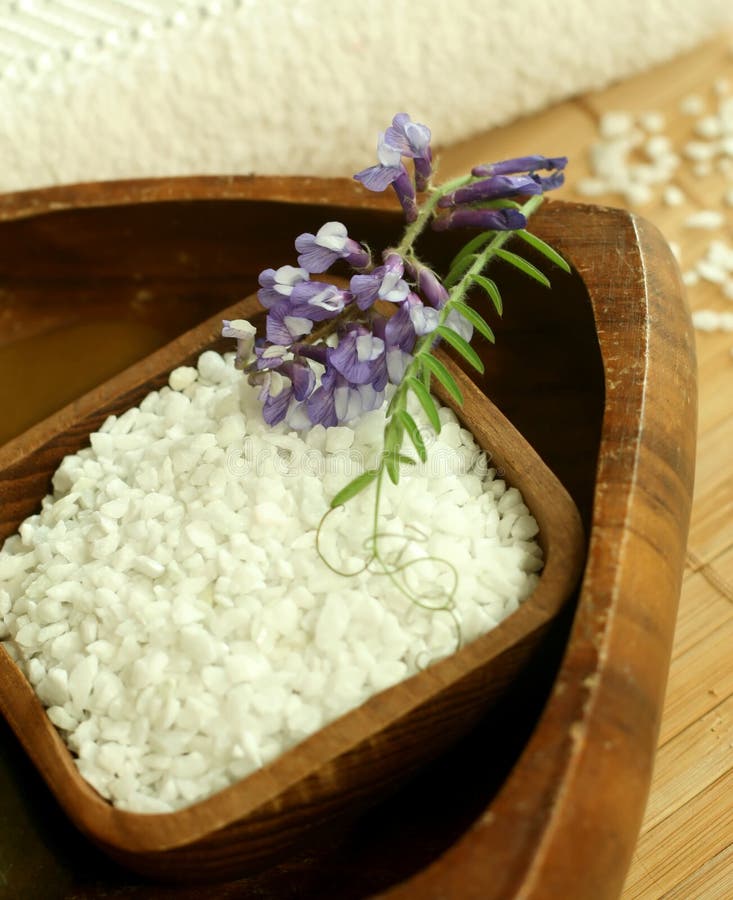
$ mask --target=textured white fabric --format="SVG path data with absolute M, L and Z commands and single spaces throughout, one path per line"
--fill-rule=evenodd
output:
M 364 153 L 397 110 L 431 125 L 437 144 L 454 142 L 583 90 L 599 87 L 670 57 L 708 37 L 733 18 L 731 0 L 568 0 L 550 5 L 544 0 L 364 0 L 348 4 L 340 0 L 188 0 L 20 0 L 0 5 L 0 191 L 72 181 L 196 173 L 282 173 L 349 174 L 369 163 Z

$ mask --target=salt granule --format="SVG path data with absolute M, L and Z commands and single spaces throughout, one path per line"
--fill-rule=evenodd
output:
M 73 753 L 81 776 L 118 807 L 139 812 L 167 812 L 195 802 L 249 774 L 327 723 L 456 648 L 457 626 L 465 643 L 494 627 L 534 590 L 542 564 L 537 524 L 517 491 L 498 479 L 472 437 L 446 408 L 438 410 L 444 429 L 429 442 L 427 463 L 405 469 L 398 487 L 386 482 L 383 491 L 384 530 L 395 536 L 383 548 L 415 562 L 404 574 L 408 587 L 424 598 L 452 584 L 447 559 L 459 574 L 454 618 L 413 604 L 385 576 L 367 570 L 347 579 L 329 570 L 315 551 L 315 531 L 335 492 L 377 458 L 384 426 L 384 410 L 367 413 L 351 427 L 313 428 L 301 434 L 265 425 L 257 393 L 234 367 L 233 358 L 206 351 L 195 366 L 172 371 L 168 385 L 148 395 L 138 407 L 108 419 L 83 450 L 64 459 L 53 479 L 54 492 L 0 549 L 0 637 L 36 691 Z M 328 517 L 321 545 L 331 564 L 356 572 L 362 565 L 374 500 L 368 491 Z M 421 408 L 410 408 L 421 429 L 431 433 Z

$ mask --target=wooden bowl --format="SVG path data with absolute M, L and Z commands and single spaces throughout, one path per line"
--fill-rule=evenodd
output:
M 539 211 L 534 228 L 573 262 L 574 276 L 555 274 L 552 295 L 501 270 L 508 310 L 497 328 L 497 348 L 486 351 L 487 375 L 477 382 L 527 437 L 574 497 L 590 533 L 583 583 L 567 647 L 568 615 L 550 622 L 554 609 L 532 602 L 485 639 L 490 657 L 462 669 L 459 655 L 370 701 L 258 774 L 193 808 L 166 816 L 137 817 L 114 810 L 79 779 L 68 754 L 10 659 L 0 660 L 0 701 L 14 729 L 69 816 L 104 849 L 142 871 L 177 878 L 227 876 L 268 859 L 313 823 L 313 812 L 332 815 L 331 799 L 356 807 L 392 787 L 424 759 L 419 745 L 433 741 L 439 753 L 502 692 L 476 729 L 428 771 L 353 826 L 305 853 L 231 886 L 231 897 L 265 891 L 270 896 L 362 896 L 385 891 L 393 897 L 617 897 L 637 833 L 649 779 L 668 661 L 689 513 L 693 461 L 695 400 L 692 340 L 677 271 L 662 240 L 652 227 L 622 211 L 553 203 Z M 259 268 L 292 260 L 291 236 L 331 218 L 347 219 L 350 232 L 378 246 L 397 232 L 399 217 L 383 201 L 346 182 L 209 178 L 83 186 L 15 195 L 0 202 L 0 273 L 9 302 L 42 304 L 52 319 L 82 305 L 92 317 L 99 306 L 134 320 L 140 291 L 164 305 L 175 295 L 184 309 L 222 307 L 250 290 Z M 3 534 L 13 530 L 47 489 L 50 471 L 107 413 L 135 402 L 172 361 L 205 345 L 216 327 L 210 323 L 161 355 L 157 354 L 13 442 L 0 453 Z M 40 838 L 15 854 L 16 872 L 29 873 L 38 858 L 91 897 L 116 884 L 122 895 L 137 895 L 128 878 L 44 833 L 40 821 L 52 814 L 42 792 L 38 801 L 23 796 L 16 804 Z M 497 435 L 493 449 L 542 517 L 550 514 L 522 464 L 522 442 Z M 439 267 L 456 247 L 443 236 L 425 251 Z M 526 634 L 508 635 L 523 614 L 532 619 Z M 17 754 L 10 769 L 33 777 Z M 200 896 L 183 887 L 174 896 Z M 43 331 L 31 313 L 32 331 Z

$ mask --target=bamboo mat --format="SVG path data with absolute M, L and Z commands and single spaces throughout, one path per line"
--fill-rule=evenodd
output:
M 624 900 L 675 898 L 679 900 L 707 900 L 733 898 L 733 354 L 733 334 L 698 334 L 699 392 L 699 429 L 695 495 L 683 588 L 653 782 L 643 825 L 623 895 Z M 676 145 L 692 138 L 693 120 L 679 112 L 680 99 L 694 92 L 712 103 L 716 79 L 728 79 L 733 97 L 733 32 L 669 64 L 600 92 L 589 94 L 447 150 L 441 157 L 441 177 L 452 178 L 473 164 L 530 153 L 571 156 L 567 186 L 557 195 L 565 199 L 622 206 L 622 198 L 608 194 L 591 201 L 573 191 L 573 185 L 588 174 L 588 147 L 599 140 L 597 124 L 603 112 L 620 110 L 640 114 L 655 109 L 666 116 L 665 132 Z M 723 206 L 723 192 L 733 186 L 733 176 L 716 174 L 697 179 L 686 165 L 673 181 L 686 195 L 681 207 L 666 207 L 659 199 L 635 210 L 658 225 L 667 239 L 680 245 L 682 270 L 692 266 L 713 236 L 733 244 L 733 208 Z M 688 291 L 691 308 L 733 312 L 733 302 L 724 298 L 718 286 L 703 281 Z M 687 215 L 701 208 L 725 211 L 728 224 L 719 233 L 694 231 L 681 225 Z

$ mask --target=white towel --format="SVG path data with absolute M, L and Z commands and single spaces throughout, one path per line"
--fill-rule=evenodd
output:
M 733 18 L 731 0 L 502 0 L 360 0 L 215 0 L 19 0 L 0 9 L 0 191 L 66 182 L 176 174 L 271 173 L 350 174 L 369 163 L 368 150 L 397 110 L 432 126 L 435 143 L 444 145 L 660 62 L 712 35 Z

